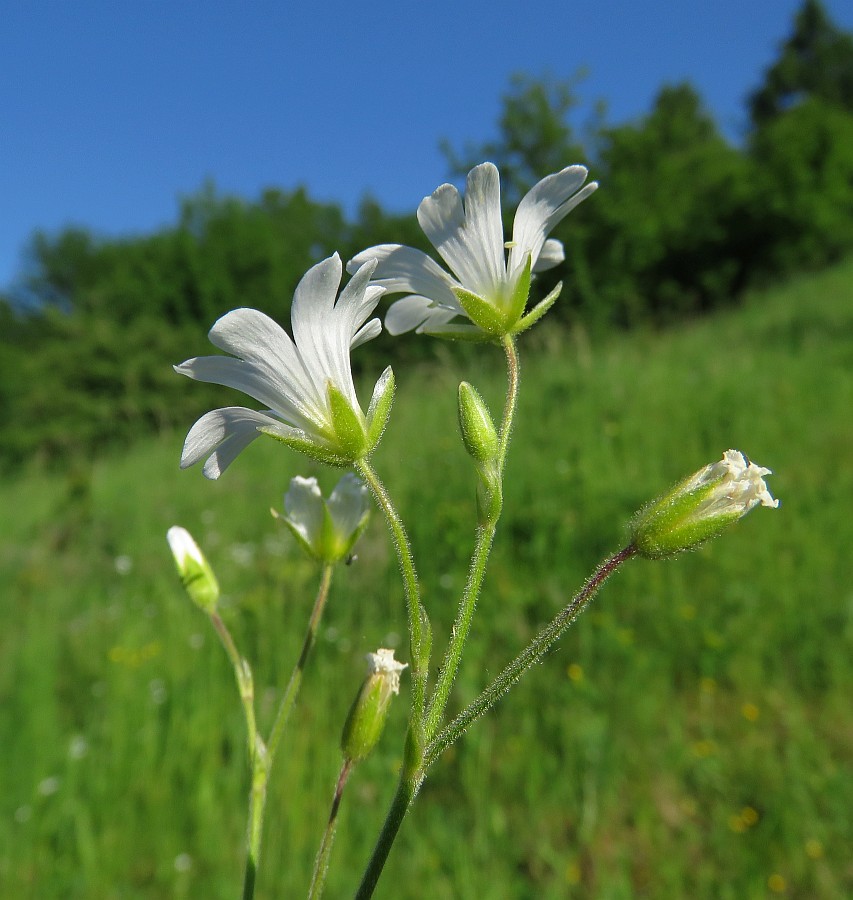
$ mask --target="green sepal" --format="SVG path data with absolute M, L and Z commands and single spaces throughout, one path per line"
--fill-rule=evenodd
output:
M 640 511 L 631 524 L 632 542 L 642 556 L 651 559 L 661 559 L 696 547 L 707 540 L 718 535 L 729 525 L 740 518 L 738 511 L 727 515 L 691 518 L 693 514 L 716 487 L 712 482 L 699 490 L 688 490 L 692 476 L 678 483 L 672 490 Z
M 474 324 L 491 336 L 499 336 L 507 332 L 505 319 L 494 306 L 481 297 L 460 287 L 454 287 L 453 292 L 462 308 Z
M 525 309 L 529 298 L 531 279 L 532 254 L 528 253 L 525 265 L 513 291 L 504 319 L 505 331 L 514 329 Z
M 497 523 L 502 510 L 502 486 L 500 474 L 496 465 L 494 461 L 478 465 L 477 506 L 479 524 L 484 526 Z
M 462 381 L 458 387 L 458 416 L 463 442 L 469 455 L 479 463 L 489 462 L 496 457 L 499 449 L 499 441 L 496 429 L 490 413 L 482 397 L 470 383 Z
M 288 529 L 296 540 L 299 546 L 313 559 L 317 559 L 318 557 L 314 547 L 307 541 L 303 535 L 286 516 L 281 515 L 277 510 L 271 508 L 270 511 L 274 518 L 282 522 Z
M 486 333 L 475 325 L 457 324 L 448 323 L 434 326 L 424 332 L 430 336 L 445 340 L 479 343 L 499 342 L 500 336 Z
M 305 454 L 311 458 L 334 467 L 347 468 L 352 467 L 353 459 L 336 452 L 329 448 L 324 447 L 306 437 L 290 436 L 282 435 L 271 429 L 260 427 L 258 431 L 275 439 L 292 449 Z
M 377 445 L 388 422 L 395 392 L 395 377 L 390 365 L 383 372 L 376 384 L 367 413 L 367 452 L 371 452 Z
M 563 284 L 560 281 L 553 290 L 526 315 L 521 318 L 513 329 L 512 334 L 518 334 L 527 330 L 535 324 L 544 316 L 557 300 L 561 292 Z
M 387 714 L 389 694 L 381 679 L 368 677 L 351 707 L 344 726 L 341 741 L 341 749 L 345 757 L 353 762 L 360 762 L 371 752 L 381 735 Z
M 368 448 L 366 432 L 362 418 L 351 405 L 349 401 L 331 380 L 327 382 L 327 396 L 332 426 L 338 446 L 352 461 L 362 458 L 366 453 Z

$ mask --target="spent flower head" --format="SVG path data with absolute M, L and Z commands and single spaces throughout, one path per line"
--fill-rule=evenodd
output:
M 393 372 L 388 367 L 377 382 L 367 414 L 361 409 L 352 378 L 350 350 L 380 334 L 381 326 L 377 318 L 366 321 L 375 308 L 384 289 L 369 283 L 373 263 L 355 275 L 336 299 L 342 273 L 341 259 L 336 254 L 312 267 L 297 285 L 291 311 L 293 338 L 272 319 L 255 309 L 236 309 L 222 316 L 209 331 L 210 342 L 232 356 L 211 356 L 190 359 L 173 368 L 192 379 L 238 389 L 270 408 L 260 411 L 234 406 L 205 413 L 189 430 L 182 453 L 181 468 L 186 468 L 207 457 L 203 471 L 208 478 L 217 479 L 243 449 L 263 432 L 323 462 L 344 466 L 366 456 L 377 444 L 390 411 L 394 387 Z
M 187 593 L 194 603 L 208 613 L 214 612 L 219 598 L 219 586 L 213 570 L 189 532 L 180 526 L 172 526 L 167 533 L 167 539 L 176 564 L 176 568 Z
M 533 310 L 524 316 L 532 274 L 552 268 L 564 260 L 563 244 L 547 235 L 576 206 L 597 188 L 595 181 L 582 187 L 588 173 L 585 167 L 575 164 L 542 179 L 520 201 L 514 220 L 512 240 L 505 243 L 501 211 L 499 173 L 494 164 L 485 161 L 468 173 L 464 200 L 455 186 L 443 184 L 421 202 L 417 213 L 419 224 L 450 270 L 444 270 L 423 251 L 396 244 L 376 245 L 356 255 L 348 265 L 348 271 L 357 271 L 373 259 L 379 260 L 372 280 L 390 293 L 404 292 L 408 295 L 392 304 L 385 319 L 387 330 L 394 335 L 413 330 L 456 339 L 487 340 L 525 330 L 537 321 L 555 301 L 561 289 L 560 284 Z M 468 318 L 469 323 L 451 321 L 459 317 Z
M 706 540 L 717 535 L 758 505 L 776 508 L 780 502 L 771 496 L 764 479 L 771 471 L 754 463 L 740 451 L 730 449 L 725 452 L 721 460 L 706 466 L 678 484 L 668 493 L 648 505 L 636 515 L 631 525 L 632 542 L 640 554 L 649 558 L 662 558 L 695 547 Z
M 369 754 L 379 739 L 386 719 L 391 697 L 399 693 L 400 674 L 408 666 L 395 660 L 393 649 L 383 649 L 367 654 L 368 673 L 350 710 L 342 734 L 341 747 L 344 757 L 353 762 L 358 762 Z
M 369 500 L 367 486 L 353 473 L 347 473 L 338 482 L 328 499 L 323 497 L 316 478 L 293 477 L 284 499 L 285 515 L 273 510 L 273 515 L 284 523 L 307 553 L 321 562 L 334 563 L 348 557 L 367 524 L 369 516 Z

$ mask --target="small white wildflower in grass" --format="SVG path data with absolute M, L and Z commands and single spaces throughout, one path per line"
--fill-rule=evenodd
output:
M 69 743 L 68 756 L 73 760 L 78 760 L 83 758 L 88 752 L 89 748 L 89 744 L 84 735 L 74 735 Z
M 127 575 L 132 571 L 133 565 L 133 561 L 130 556 L 123 554 L 116 557 L 114 561 L 114 566 L 117 573 L 121 575 Z
M 516 212 L 511 241 L 505 243 L 500 200 L 500 176 L 495 165 L 487 161 L 468 172 L 464 201 L 455 185 L 443 184 L 421 202 L 417 212 L 419 224 L 451 272 L 444 271 L 432 258 L 419 250 L 397 244 L 376 245 L 356 255 L 348 265 L 349 271 L 358 271 L 372 260 L 379 260 L 372 280 L 390 293 L 404 292 L 408 295 L 392 304 L 384 321 L 391 335 L 413 330 L 446 337 L 483 339 L 524 330 L 544 314 L 559 294 L 559 285 L 540 306 L 522 319 L 528 298 L 531 274 L 551 269 L 564 259 L 563 245 L 547 235 L 573 209 L 597 188 L 595 181 L 582 187 L 588 173 L 584 166 L 572 165 L 539 181 L 521 200 Z M 472 324 L 451 322 L 458 317 L 468 318 Z
M 37 793 L 42 796 L 46 797 L 55 794 L 59 789 L 61 785 L 61 779 L 57 776 L 49 776 L 41 781 L 37 787 Z

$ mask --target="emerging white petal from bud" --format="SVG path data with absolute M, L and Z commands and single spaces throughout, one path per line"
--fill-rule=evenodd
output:
M 219 586 L 212 569 L 193 538 L 187 530 L 179 526 L 172 526 L 167 533 L 167 539 L 175 561 L 183 586 L 194 603 L 208 613 L 215 611 L 219 596 Z
M 662 558 L 694 547 L 719 533 L 758 505 L 776 508 L 780 504 L 770 493 L 763 478 L 772 471 L 750 461 L 746 455 L 737 450 L 727 450 L 720 461 L 708 465 L 677 485 L 667 494 L 650 504 L 638 513 L 632 524 L 632 542 L 641 554 L 650 558 Z

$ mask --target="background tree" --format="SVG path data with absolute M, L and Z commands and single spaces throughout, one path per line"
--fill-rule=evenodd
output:
M 795 17 L 792 33 L 781 47 L 779 58 L 765 73 L 764 82 L 749 98 L 750 115 L 754 127 L 759 128 L 791 109 L 796 104 L 810 97 L 819 99 L 853 113 L 853 37 L 840 29 L 832 22 L 819 0 L 807 0 Z

